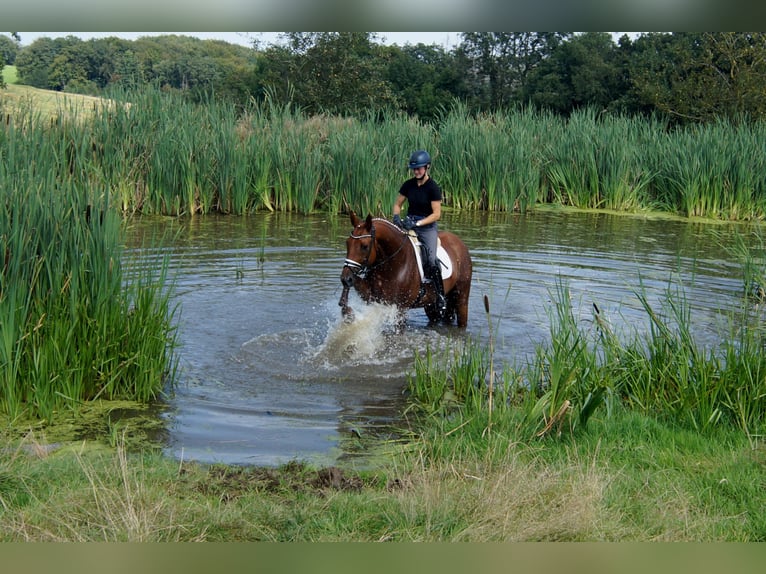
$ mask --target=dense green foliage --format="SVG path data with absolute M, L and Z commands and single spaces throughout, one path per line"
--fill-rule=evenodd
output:
M 168 279 L 162 262 L 152 268 L 129 270 L 119 212 L 110 207 L 110 194 L 92 184 L 88 160 L 92 142 L 76 121 L 61 120 L 50 125 L 26 116 L 6 125 L 0 132 L 0 314 L 0 413 L 13 417 L 28 415 L 48 418 L 57 409 L 78 407 L 82 402 L 97 398 L 148 401 L 157 396 L 172 379 L 173 328 Z
M 372 111 L 399 111 L 432 122 L 457 99 L 471 112 L 507 110 L 524 105 L 566 116 L 585 107 L 636 115 L 655 115 L 668 122 L 682 124 L 721 119 L 763 118 L 766 108 L 766 33 L 723 32 L 697 33 L 647 33 L 615 40 L 609 33 L 497 32 L 461 32 L 459 44 L 448 51 L 437 45 L 382 46 L 374 33 L 354 32 L 283 33 L 281 42 L 263 47 L 254 41 L 253 48 L 177 35 L 142 37 L 132 42 L 114 37 L 84 41 L 72 36 L 54 39 L 42 37 L 22 48 L 17 40 L 0 35 L 0 62 L 17 65 L 20 82 L 34 87 L 95 95 L 109 88 L 154 85 L 166 90 L 177 90 L 192 100 L 201 101 L 210 93 L 241 106 L 268 98 L 277 105 L 296 104 L 303 112 L 363 116 Z
M 67 126 L 68 145 L 64 154 L 57 149 L 59 131 L 39 129 L 39 137 L 47 142 L 38 149 L 28 147 L 24 129 L 5 130 L 0 150 L 8 174 L 40 161 L 65 174 L 81 194 L 102 189 L 123 213 L 180 215 L 212 213 L 248 214 L 261 210 L 339 213 L 347 203 L 357 211 L 388 215 L 393 195 L 406 174 L 405 165 L 409 150 L 425 148 L 434 156 L 433 175 L 443 188 L 447 207 L 471 210 L 525 211 L 545 203 L 577 207 L 625 211 L 656 210 L 682 215 L 737 220 L 766 218 L 766 170 L 766 121 L 738 123 L 725 120 L 671 129 L 662 121 L 599 113 L 589 108 L 574 112 L 569 118 L 530 109 L 490 112 L 474 116 L 460 103 L 444 111 L 437 122 L 424 122 L 403 113 L 369 113 L 361 118 L 305 114 L 293 106 L 253 102 L 243 110 L 215 98 L 198 105 L 173 92 L 150 90 L 111 93 L 118 104 L 101 107 Z M 23 117 L 12 120 L 22 126 Z

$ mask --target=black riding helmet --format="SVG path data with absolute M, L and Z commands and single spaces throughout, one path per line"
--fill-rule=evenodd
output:
M 431 161 L 431 158 L 428 152 L 423 150 L 419 150 L 412 153 L 409 160 L 408 168 L 411 169 L 430 165 Z

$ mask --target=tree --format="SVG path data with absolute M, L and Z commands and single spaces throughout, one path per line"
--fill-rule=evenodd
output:
M 589 32 L 576 35 L 567 42 L 563 42 L 555 48 L 549 57 L 530 73 L 529 79 L 523 90 L 523 99 L 539 107 L 543 107 L 562 114 L 567 114 L 576 109 L 588 106 L 593 106 L 602 109 L 614 109 L 622 96 L 628 88 L 621 66 L 618 49 L 609 33 L 597 32 Z
M 400 103 L 402 110 L 411 115 L 415 115 L 424 120 L 433 120 L 456 99 L 465 98 L 468 93 L 465 82 L 467 71 L 467 60 L 458 58 L 456 54 L 445 53 L 443 49 L 436 45 L 429 46 L 421 43 L 414 46 L 408 44 L 404 47 L 392 46 L 388 48 L 387 78 Z
M 84 43 L 79 38 L 71 35 L 64 38 L 52 39 L 48 37 L 42 37 L 37 39 L 29 46 L 20 49 L 16 59 L 17 74 L 20 83 L 43 89 L 50 89 L 57 84 L 57 80 L 52 83 L 49 75 L 54 59 L 66 49 Z
M 148 82 L 158 84 L 166 89 L 182 90 L 195 97 L 205 92 L 215 91 L 221 81 L 238 70 L 254 65 L 255 57 L 252 49 L 223 42 L 170 34 L 156 37 L 143 37 L 136 40 L 131 48 L 141 64 L 141 76 Z
M 65 48 L 54 57 L 48 69 L 48 88 L 60 91 L 65 91 L 72 84 L 80 86 L 84 86 L 88 81 L 90 66 L 90 50 L 82 45 L 77 45 L 73 44 Z
M 753 118 L 766 117 L 766 33 L 716 32 L 712 33 L 653 33 L 642 35 L 634 42 L 630 73 L 636 100 L 665 114 L 677 123 L 708 121 L 721 117 L 736 119 L 746 114 Z
M 140 61 L 133 49 L 128 49 L 118 55 L 116 59 L 112 76 L 111 83 L 127 89 L 134 89 L 144 85 L 145 81 Z
M 473 32 L 461 34 L 462 42 L 458 49 L 462 51 L 472 64 L 472 80 L 475 90 L 473 101 L 478 107 L 488 109 L 498 109 L 517 102 L 531 72 L 546 59 L 559 44 L 571 37 L 572 33 L 546 32 Z
M 19 49 L 18 41 L 4 35 L 0 35 L 0 64 L 5 65 L 14 65 Z
M 370 109 L 380 109 L 397 106 L 397 99 L 386 76 L 386 52 L 381 45 L 373 43 L 374 34 L 365 32 L 322 32 L 318 33 L 287 33 L 287 37 L 295 57 L 282 61 L 288 64 L 289 81 L 300 89 L 295 90 L 295 102 L 309 113 L 354 114 Z

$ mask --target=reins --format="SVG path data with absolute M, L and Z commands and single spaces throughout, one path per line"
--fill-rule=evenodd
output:
M 345 266 L 351 268 L 354 274 L 363 278 L 365 277 L 367 273 L 376 268 L 383 265 L 394 258 L 404 247 L 408 240 L 405 233 L 401 232 L 402 240 L 398 248 L 390 255 L 372 265 L 367 264 L 370 254 L 366 257 L 364 262 L 360 263 L 347 258 L 345 260 Z M 371 237 L 373 249 L 376 245 L 375 228 L 372 224 L 371 229 L 369 234 L 359 235 L 354 235 L 354 229 L 349 236 L 352 239 L 361 239 Z M 394 225 L 384 219 L 376 219 L 372 221 L 380 221 L 390 225 Z M 400 231 L 397 227 L 396 231 Z

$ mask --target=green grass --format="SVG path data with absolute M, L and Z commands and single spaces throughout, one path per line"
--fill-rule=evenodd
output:
M 16 66 L 11 66 L 5 65 L 2 70 L 2 77 L 4 82 L 9 85 L 16 84 L 17 80 L 17 71 Z
M 63 121 L 55 129 L 60 136 L 54 139 L 36 122 L 21 128 L 11 124 L 5 133 L 13 134 L 20 128 L 26 137 L 17 139 L 0 165 L 0 233 L 3 256 L 0 280 L 0 412 L 13 418 L 29 415 L 48 419 L 57 409 L 78 409 L 83 402 L 100 398 L 151 401 L 172 383 L 174 334 L 171 281 L 167 274 L 167 266 L 160 260 L 154 268 L 137 269 L 125 254 L 123 221 L 118 211 L 111 208 L 109 196 L 92 183 L 93 172 L 87 157 L 90 141 L 83 137 L 76 122 Z M 37 158 L 24 166 L 13 162 L 36 149 Z
M 705 436 L 636 412 L 620 410 L 607 418 L 599 414 L 592 419 L 586 431 L 575 436 L 532 438 L 522 431 L 518 416 L 497 415 L 491 435 L 483 432 L 484 421 L 431 420 L 409 444 L 388 447 L 386 461 L 373 470 L 357 471 L 350 468 L 315 468 L 296 462 L 275 468 L 205 465 L 170 459 L 151 449 L 136 451 L 125 448 L 125 433 L 119 435 L 114 446 L 93 442 L 59 445 L 59 450 L 48 450 L 31 435 L 0 455 L 0 540 L 5 541 L 457 541 L 763 541 L 766 537 L 762 490 L 765 478 L 766 453 L 762 445 L 752 446 L 741 434 L 727 429 Z
M 399 185 L 408 173 L 403 167 L 412 149 L 428 148 L 434 158 L 432 175 L 442 186 L 447 207 L 469 210 L 526 211 L 547 204 L 633 212 L 659 210 L 684 216 L 734 220 L 763 220 L 766 216 L 762 194 L 766 186 L 766 152 L 762 145 L 766 122 L 730 123 L 724 121 L 669 131 L 658 121 L 609 115 L 581 109 L 565 119 L 541 112 L 513 110 L 471 116 L 463 105 L 446 110 L 435 126 L 397 114 L 356 118 L 309 116 L 290 105 L 276 106 L 268 99 L 240 109 L 211 98 L 197 105 L 179 95 L 152 91 L 113 92 L 109 101 L 12 85 L 2 95 L 4 108 L 11 111 L 17 128 L 0 141 L 0 152 L 9 158 L 9 170 L 33 161 L 21 141 L 30 122 L 52 128 L 41 133 L 54 140 L 63 136 L 58 126 L 75 116 L 79 121 L 66 135 L 83 146 L 72 151 L 89 176 L 85 184 L 109 190 L 113 204 L 130 213 L 193 215 L 212 213 L 251 214 L 260 210 L 339 213 L 347 204 L 357 211 L 387 215 Z M 65 170 L 71 157 L 58 155 L 45 161 L 58 161 Z M 102 104 L 116 101 L 125 102 L 120 106 Z

